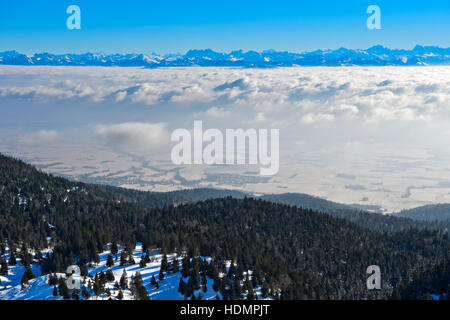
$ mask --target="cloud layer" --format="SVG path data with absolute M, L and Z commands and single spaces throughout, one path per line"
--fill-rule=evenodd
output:
M 79 67 L 12 67 L 0 66 L 0 116 L 3 126 L 20 131 L 19 137 L 20 145 L 29 147 L 43 141 L 49 144 L 68 135 L 61 126 L 62 121 L 90 142 L 115 153 L 140 154 L 169 147 L 168 140 L 171 131 L 179 127 L 191 130 L 194 120 L 203 120 L 204 128 L 280 128 L 280 175 L 266 182 L 233 182 L 232 186 L 242 184 L 242 188 L 254 191 L 273 192 L 288 191 L 309 193 L 342 202 L 381 205 L 392 209 L 432 202 L 450 202 L 450 187 L 443 182 L 450 181 L 450 128 L 450 67 L 371 67 L 247 69 L 225 68 L 178 68 L 162 69 Z M 211 168 L 177 168 L 178 174 L 166 179 L 176 187 L 190 186 L 203 179 L 209 184 L 222 187 L 231 186 L 224 177 L 244 176 L 249 168 L 233 168 L 233 172 L 228 172 L 229 168 L 214 168 L 214 174 L 208 172 Z M 156 178 L 145 173 L 141 178 L 157 187 Z M 161 153 L 161 160 L 170 163 L 170 157 Z M 35 127 L 31 135 L 28 128 L 30 122 Z M 152 163 L 153 170 L 162 164 Z
M 270 70 L 250 69 L 202 68 L 180 68 L 151 70 L 129 68 L 125 69 L 115 68 L 94 68 L 8 67 L 0 66 L 0 74 L 3 79 L 0 83 L 0 98 L 5 99 L 17 99 L 55 101 L 77 100 L 84 99 L 91 102 L 126 103 L 156 106 L 169 103 L 174 105 L 205 104 L 215 108 L 210 110 L 210 115 L 218 115 L 217 111 L 227 111 L 223 108 L 224 104 L 228 111 L 235 111 L 247 107 L 264 114 L 268 119 L 282 111 L 289 112 L 294 120 L 307 124 L 345 120 L 372 122 L 381 121 L 431 121 L 434 117 L 449 116 L 446 103 L 449 101 L 450 67 L 410 67 L 398 68 L 392 67 L 370 68 L 353 67 L 333 68 L 283 68 Z
M 40 130 L 35 132 L 23 134 L 19 136 L 18 141 L 19 144 L 28 146 L 31 145 L 44 145 L 53 143 L 58 139 L 59 135 L 57 131 L 51 130 Z

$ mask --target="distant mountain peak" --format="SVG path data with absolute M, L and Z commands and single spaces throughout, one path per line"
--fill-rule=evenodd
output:
M 416 45 L 412 50 L 398 49 L 391 49 L 378 44 L 367 49 L 350 49 L 343 47 L 333 50 L 318 50 L 301 53 L 296 53 L 271 49 L 260 52 L 254 51 L 235 50 L 228 53 L 217 52 L 209 48 L 205 49 L 193 49 L 183 54 L 165 55 L 137 53 L 131 54 L 109 54 L 99 53 L 69 54 L 36 53 L 30 56 L 25 55 L 13 50 L 0 53 L 0 65 L 35 65 L 102 66 L 145 67 L 211 66 L 224 67 L 231 66 L 238 67 L 259 68 L 302 66 L 412 66 L 435 65 L 450 65 L 450 48 L 443 48 L 435 46 L 426 46 Z

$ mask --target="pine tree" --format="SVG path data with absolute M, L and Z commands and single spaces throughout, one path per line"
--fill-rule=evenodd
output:
M 253 287 L 254 289 L 252 281 L 250 281 L 248 276 L 247 274 L 246 285 L 247 283 L 247 288 L 249 291 L 253 291 Z
M 255 299 L 254 292 L 253 290 L 250 290 L 248 291 L 247 300 L 253 300 Z
M 269 293 L 269 288 L 267 283 L 265 282 L 263 282 L 261 292 L 263 298 L 267 298 Z
M 224 300 L 229 300 L 233 291 L 232 288 L 232 284 L 230 279 L 227 275 L 222 282 L 222 284 L 221 293 Z
M 49 286 L 53 286 L 57 284 L 59 282 L 57 282 L 58 280 L 56 276 L 53 273 L 49 275 L 48 278 L 48 284 Z
M 114 263 L 113 258 L 111 254 L 109 254 L 107 258 L 106 266 L 109 268 L 113 267 L 114 265 Z
M 161 262 L 161 269 L 164 271 L 166 271 L 168 267 L 168 261 L 167 256 L 164 252 Z
M 98 296 L 99 295 L 104 292 L 103 287 L 103 286 L 97 273 L 94 278 L 93 287 L 94 294 Z
M 191 276 L 188 281 L 186 286 L 185 287 L 185 295 L 184 293 L 185 298 L 192 296 L 195 290 L 195 285 Z
M 237 299 L 240 297 L 241 293 L 241 285 L 239 280 L 236 276 L 233 285 L 233 294 L 236 300 Z
M 60 278 L 59 280 L 59 284 L 58 289 L 60 297 L 61 295 L 65 300 L 70 299 L 70 292 L 66 284 L 66 281 L 64 279 Z
M 195 290 L 199 290 L 200 288 L 200 279 L 199 268 L 197 263 L 195 263 L 194 266 L 194 268 L 192 276 L 194 281 L 195 289 Z
M 118 301 L 119 300 L 122 300 L 124 296 L 123 297 L 123 293 L 122 290 L 119 290 L 119 292 L 117 296 Z
M 133 294 L 137 300 L 150 300 L 150 298 L 146 289 L 144 285 L 143 284 L 142 276 L 141 276 L 140 272 L 136 272 L 135 276 L 133 277 L 131 286 L 131 290 Z
M 0 275 L 8 275 L 8 262 L 7 264 L 6 260 L 0 258 L 0 264 L 1 262 L 0 269 Z
M 146 263 L 145 256 L 143 255 L 142 254 L 141 259 L 139 264 L 140 266 L 140 268 L 145 268 L 147 264 Z
M 181 276 L 179 283 L 178 292 L 183 295 L 184 295 L 186 290 L 186 284 Z
M 29 284 L 29 280 L 36 278 L 29 266 L 25 269 L 25 270 L 23 275 L 21 279 L 21 288 L 24 289 Z
M 126 269 L 124 269 L 119 283 L 121 288 L 123 289 L 127 289 L 128 287 L 128 283 L 127 274 L 125 270 Z
M 72 293 L 72 295 L 71 296 L 73 300 L 79 300 L 79 296 L 77 292 L 77 290 L 73 290 Z
M 160 280 L 158 281 L 163 281 L 164 279 L 164 274 L 162 269 L 161 267 L 158 278 Z
M 213 283 L 213 290 L 216 292 L 218 292 L 220 288 L 221 284 L 221 282 L 220 278 L 216 277 L 215 276 Z
M 158 285 L 157 284 L 157 282 L 153 274 L 151 280 L 151 285 L 154 286 Z
M 29 267 L 29 266 L 31 262 L 31 255 L 29 254 L 28 249 L 25 243 L 24 243 L 21 248 L 20 251 L 21 262 L 22 264 L 25 268 Z
M 127 265 L 134 265 L 135 263 L 135 261 L 133 255 L 130 253 L 127 263 L 129 264 Z
M 114 241 L 111 246 L 111 253 L 112 255 L 116 255 L 118 252 L 118 247 L 116 242 Z
M 28 266 L 25 271 L 27 274 L 28 279 L 30 280 L 36 278 L 36 277 L 33 273 L 30 266 Z
M 97 266 L 100 262 L 100 257 L 98 253 L 96 253 L 95 256 L 94 261 L 96 265 L 97 263 Z
M 203 288 L 204 286 L 205 290 L 207 286 L 207 279 L 204 273 L 201 275 L 201 284 Z M 206 289 L 205 291 L 206 293 Z
M 125 266 L 127 263 L 127 257 L 124 251 L 122 251 L 120 257 L 120 266 Z
M 101 285 L 105 285 L 107 283 L 107 279 L 106 275 L 103 271 L 102 269 L 99 274 L 99 281 Z
M 178 273 L 179 271 L 179 262 L 177 257 L 174 257 L 172 260 L 170 265 L 169 268 L 172 273 Z
M 182 269 L 181 273 L 183 278 L 184 278 L 188 277 L 189 273 L 190 263 L 190 261 L 188 257 L 184 257 L 182 261 Z
M 111 282 L 115 281 L 115 277 L 112 271 L 111 270 L 107 270 L 106 273 L 106 278 L 107 282 Z
M 85 286 L 83 286 L 82 293 L 82 297 L 86 299 L 89 299 L 90 298 L 90 294 L 87 290 Z
M 8 264 L 12 266 L 16 265 L 17 263 L 15 255 L 13 250 L 11 249 L 9 253 L 9 259 Z

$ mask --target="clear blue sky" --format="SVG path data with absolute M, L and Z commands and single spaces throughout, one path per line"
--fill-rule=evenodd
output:
M 115 53 L 134 52 L 183 53 L 188 50 L 209 48 L 219 51 L 228 51 L 237 49 L 254 50 L 276 49 L 299 52 L 320 49 L 333 49 L 343 46 L 349 48 L 366 48 L 378 43 L 393 48 L 411 48 L 417 44 L 450 47 L 450 0 L 444 0 L 326 0 L 322 1 L 252 0 L 233 1 L 201 0 L 166 1 L 160 0 L 83 0 L 79 1 L 51 0 L 1 0 L 0 13 L 0 51 L 13 49 L 26 53 L 42 52 L 65 53 L 96 52 Z M 382 9 L 382 30 L 367 30 L 366 25 L 366 7 L 374 3 Z M 69 31 L 66 27 L 66 8 L 73 3 L 81 7 L 82 29 Z

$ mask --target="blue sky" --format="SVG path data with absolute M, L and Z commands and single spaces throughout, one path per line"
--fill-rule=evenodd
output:
M 7 1 L 3 0 L 0 9 L 0 51 L 13 49 L 26 53 L 49 51 L 55 53 L 106 52 L 182 53 L 193 48 L 209 48 L 220 51 L 228 51 L 237 49 L 306 51 L 341 47 L 364 48 L 379 44 L 394 48 L 410 48 L 417 44 L 450 47 L 450 0 L 408 1 L 404 0 L 386 1 L 375 0 L 309 1 L 266 0 L 228 1 L 179 0 L 165 1 L 143 0 L 109 1 L 21 0 Z M 73 3 L 81 7 L 82 29 L 69 31 L 66 27 L 66 8 Z M 381 7 L 382 30 L 370 30 L 366 29 L 367 7 L 372 4 Z

